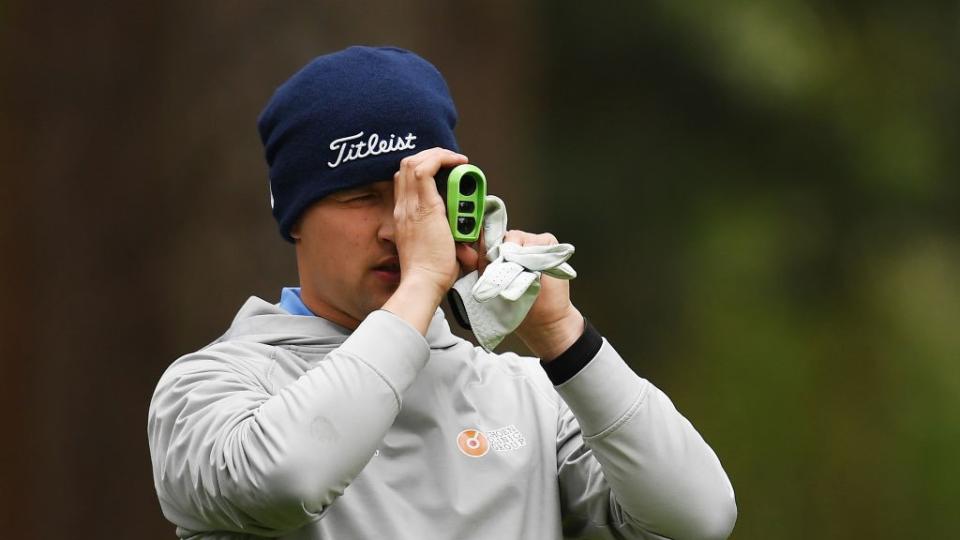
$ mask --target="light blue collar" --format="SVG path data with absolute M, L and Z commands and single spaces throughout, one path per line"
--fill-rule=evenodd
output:
M 308 316 L 316 316 L 313 312 L 309 310 L 303 302 L 300 295 L 301 291 L 300 287 L 283 287 L 281 293 L 281 298 L 278 306 L 293 315 Z
M 311 328 L 310 332 L 316 332 L 313 322 L 332 325 L 345 335 L 350 334 L 353 330 L 349 330 L 316 315 L 306 307 L 302 300 L 300 287 L 284 287 L 281 291 L 281 300 L 276 306 L 292 315 L 311 317 L 317 317 L 319 321 L 313 321 L 301 320 L 297 325 L 307 325 Z M 431 347 L 437 349 L 448 348 L 464 340 L 451 333 L 449 326 L 445 319 L 442 308 L 438 307 L 435 312 L 428 329 L 427 340 Z M 253 311 L 261 310 L 270 304 L 256 297 L 251 297 L 240 312 L 249 309 Z M 285 324 L 291 324 L 291 320 Z M 256 319 L 252 317 L 248 320 Z

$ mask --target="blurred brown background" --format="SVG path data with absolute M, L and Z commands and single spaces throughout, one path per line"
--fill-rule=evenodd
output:
M 314 56 L 353 44 L 396 44 L 419 52 L 444 72 L 460 111 L 459 144 L 489 175 L 492 191 L 509 201 L 512 227 L 553 233 L 577 246 L 574 301 L 641 374 L 665 390 L 717 451 L 737 489 L 740 517 L 733 538 L 949 538 L 960 528 L 960 332 L 960 177 L 960 9 L 955 2 L 845 2 L 781 0 L 723 3 L 666 0 L 622 5 L 540 2 L 251 2 L 0 2 L 0 175 L 0 335 L 2 428 L 0 502 L 3 538 L 174 538 L 153 493 L 145 419 L 153 386 L 170 361 L 215 339 L 251 293 L 276 302 L 280 287 L 297 282 L 292 248 L 280 239 L 269 212 L 267 180 L 254 120 L 276 86 Z

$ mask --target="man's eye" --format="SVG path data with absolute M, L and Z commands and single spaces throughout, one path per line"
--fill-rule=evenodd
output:
M 342 202 L 361 202 L 371 200 L 377 197 L 371 193 L 367 193 L 365 194 L 361 194 L 343 199 Z

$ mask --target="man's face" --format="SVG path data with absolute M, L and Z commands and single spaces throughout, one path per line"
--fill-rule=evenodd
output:
M 394 237 L 394 181 L 388 180 L 333 193 L 316 202 L 305 211 L 291 232 L 295 239 L 301 284 L 301 296 L 308 308 L 318 315 L 348 328 L 355 328 L 368 314 L 382 306 L 396 290 L 400 279 L 398 254 Z

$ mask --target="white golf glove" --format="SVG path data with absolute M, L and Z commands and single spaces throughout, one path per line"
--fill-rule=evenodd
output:
M 521 246 L 511 242 L 502 242 L 507 229 L 507 214 L 504 202 L 497 197 L 488 195 L 485 200 L 485 214 L 483 226 L 483 235 L 489 263 L 481 276 L 478 271 L 474 271 L 456 281 L 449 294 L 450 304 L 459 323 L 472 331 L 484 349 L 491 351 L 523 321 L 539 293 L 541 272 L 567 281 L 576 277 L 576 271 L 566 262 L 576 250 L 573 245 L 565 243 L 555 245 Z

